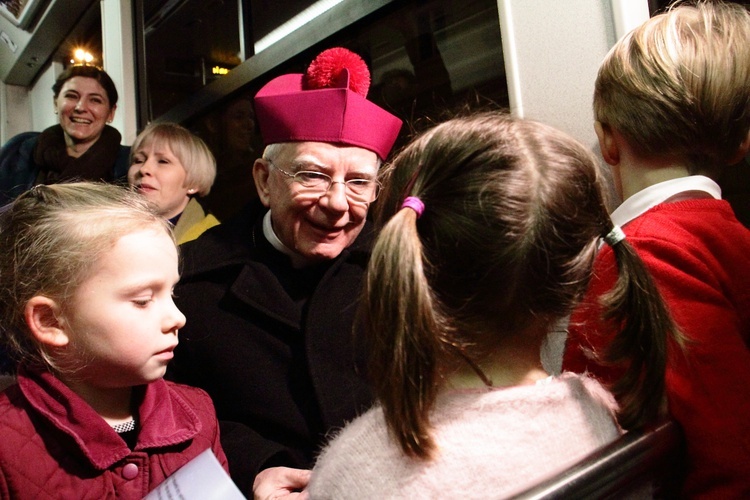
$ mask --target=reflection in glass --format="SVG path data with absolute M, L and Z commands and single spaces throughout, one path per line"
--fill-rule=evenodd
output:
M 338 42 L 361 54 L 371 65 L 373 83 L 368 98 L 403 119 L 405 123 L 397 146 L 404 144 L 412 134 L 428 125 L 446 118 L 453 110 L 482 106 L 492 102 L 493 107 L 508 107 L 508 94 L 503 61 L 497 2 L 492 0 L 467 0 L 460 2 L 435 0 L 431 1 L 412 1 L 363 28 L 357 30 L 355 36 Z
M 239 0 L 149 0 L 143 2 L 144 31 L 146 62 L 147 97 L 150 119 L 159 116 L 204 86 L 241 63 L 245 58 L 239 19 Z
M 252 175 L 252 167 L 254 160 L 262 154 L 262 142 L 256 127 L 252 95 L 245 93 L 232 99 L 196 121 L 193 131 L 203 139 L 212 151 L 217 161 L 217 176 L 211 191 L 208 195 L 200 200 L 205 210 L 210 211 L 221 221 L 228 219 L 247 203 L 258 198 Z

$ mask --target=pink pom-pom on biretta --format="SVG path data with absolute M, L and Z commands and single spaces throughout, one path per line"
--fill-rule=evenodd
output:
M 359 55 L 345 48 L 335 47 L 321 52 L 310 64 L 305 75 L 304 87 L 309 90 L 315 89 L 340 87 L 343 69 L 348 70 L 349 75 L 348 88 L 366 98 L 371 83 L 370 72 L 365 62 Z

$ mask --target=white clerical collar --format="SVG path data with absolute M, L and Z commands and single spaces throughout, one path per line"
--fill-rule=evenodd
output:
M 289 248 L 280 240 L 274 231 L 271 220 L 271 211 L 269 210 L 265 215 L 263 221 L 263 234 L 270 244 L 277 250 L 290 258 L 294 268 L 303 268 L 309 266 L 312 262 Z
M 707 195 L 716 199 L 721 199 L 721 190 L 718 184 L 709 178 L 701 175 L 691 175 L 658 183 L 641 190 L 624 201 L 610 216 L 615 225 L 623 226 L 655 206 L 665 202 L 671 202 L 706 197 Z

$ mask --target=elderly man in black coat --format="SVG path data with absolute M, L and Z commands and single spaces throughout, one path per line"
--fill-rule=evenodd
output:
M 171 379 L 203 388 L 212 396 L 221 425 L 222 441 L 233 478 L 243 492 L 251 494 L 254 481 L 257 491 L 292 491 L 306 485 L 306 473 L 287 468 L 308 469 L 327 435 L 368 407 L 372 401 L 362 364 L 363 353 L 354 332 L 355 312 L 370 249 L 371 230 L 366 219 L 369 206 L 379 193 L 378 168 L 391 149 L 402 122 L 365 98 L 370 79 L 366 64 L 355 54 L 340 48 L 324 51 L 311 65 L 306 75 L 284 75 L 269 82 L 255 97 L 256 113 L 266 148 L 252 169 L 261 204 L 248 206 L 241 214 L 183 246 L 183 278 L 176 290 L 176 302 L 187 318 L 169 375 Z

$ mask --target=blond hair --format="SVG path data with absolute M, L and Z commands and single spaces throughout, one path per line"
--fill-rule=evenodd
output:
M 196 189 L 199 196 L 204 196 L 209 193 L 216 177 L 216 161 L 211 151 L 204 141 L 179 124 L 168 122 L 156 122 L 148 125 L 137 137 L 131 149 L 130 165 L 133 164 L 134 157 L 140 149 L 148 145 L 165 143 L 182 164 L 186 173 L 185 186 Z
M 0 213 L 0 339 L 15 360 L 29 364 L 55 367 L 55 362 L 34 339 L 29 330 L 24 317 L 25 304 L 34 296 L 43 295 L 52 299 L 65 308 L 81 283 L 90 277 L 94 264 L 101 255 L 111 249 L 122 236 L 146 228 L 155 228 L 173 237 L 170 224 L 154 210 L 147 200 L 130 189 L 109 184 L 81 182 L 77 183 L 36 186 L 20 196 Z
M 639 153 L 653 157 L 675 157 L 687 163 L 691 173 L 712 174 L 713 169 L 723 167 L 734 157 L 750 129 L 750 14 L 744 6 L 716 1 L 674 5 L 667 12 L 655 16 L 628 34 L 613 47 L 600 67 L 596 82 L 593 106 L 596 120 L 617 129 Z

